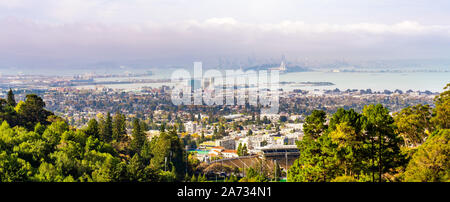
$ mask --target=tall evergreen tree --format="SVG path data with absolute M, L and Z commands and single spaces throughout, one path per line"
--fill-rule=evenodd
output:
M 112 128 L 112 139 L 117 140 L 115 141 L 120 141 L 126 133 L 126 123 L 125 116 L 120 113 L 121 112 L 116 112 L 116 113 L 113 118 Z
M 141 130 L 141 127 L 139 119 L 135 118 L 133 121 L 132 126 L 133 126 L 132 133 L 132 139 L 131 143 L 130 148 L 133 153 L 140 153 L 147 139 L 146 138 L 144 131 Z
M 314 110 L 310 116 L 306 117 L 305 122 L 303 128 L 305 136 L 310 136 L 314 139 L 316 139 L 328 128 L 325 124 L 326 120 L 326 114 L 324 111 L 320 110 Z
M 248 154 L 248 149 L 246 144 L 244 143 L 243 147 L 242 148 L 242 156 L 247 156 Z
M 7 101 L 1 98 L 0 99 L 0 122 L 6 121 L 13 127 L 21 123 L 21 120 L 17 118 L 17 114 L 13 106 L 9 105 Z
M 301 152 L 299 157 L 290 168 L 288 172 L 288 180 L 292 182 L 322 182 L 329 181 L 336 176 L 335 172 L 336 168 L 335 147 L 328 135 L 324 134 L 315 139 L 314 140 L 313 136 L 305 135 L 302 140 L 297 142 L 297 146 Z
M 367 152 L 370 164 L 370 171 L 372 175 L 372 181 L 378 181 L 380 182 L 384 180 L 383 175 L 393 169 L 406 163 L 404 157 L 400 151 L 401 138 L 395 133 L 395 129 L 394 120 L 390 114 L 388 109 L 383 107 L 380 103 L 376 105 L 369 105 L 364 107 L 363 114 L 367 121 L 365 125 Z
M 333 150 L 328 151 L 335 151 L 334 154 L 337 160 L 337 165 L 341 172 L 336 175 L 350 176 L 357 175 L 364 171 L 364 168 L 361 164 L 360 160 L 364 158 L 362 146 L 364 142 L 363 129 L 365 122 L 365 117 L 351 109 L 346 110 L 340 107 L 330 120 L 328 128 L 328 134 L 330 138 L 332 143 L 330 146 L 334 146 Z
M 11 106 L 15 107 L 17 103 L 16 103 L 14 94 L 11 88 L 10 89 L 7 95 L 7 104 Z
M 99 126 L 97 120 L 95 118 L 91 118 L 93 119 L 89 120 L 87 127 L 84 131 L 85 131 L 86 135 L 96 137 L 94 138 L 99 138 Z
M 167 168 L 173 170 L 179 180 L 185 175 L 186 162 L 187 164 L 186 158 L 186 154 L 184 151 L 184 146 L 181 140 L 175 130 L 171 130 L 168 132 L 163 132 L 157 137 L 152 140 L 152 152 L 154 156 L 151 160 L 151 165 L 155 168 L 159 169 L 163 169 L 167 166 Z M 165 160 L 167 157 L 167 164 Z
M 141 121 L 140 123 L 141 131 L 145 133 L 145 132 L 149 130 L 149 126 L 148 125 L 145 121 Z
M 50 116 L 54 114 L 53 113 L 44 109 L 45 105 L 45 103 L 42 98 L 38 96 L 35 94 L 29 94 L 27 95 L 26 96 L 26 100 L 17 106 L 18 107 L 17 112 L 22 125 L 26 126 L 29 130 L 35 129 L 34 128 L 35 124 L 39 122 L 43 125 L 47 125 L 50 122 L 46 119 Z
M 237 150 L 237 152 L 238 156 L 242 156 L 242 143 L 239 143 Z
M 107 113 L 106 117 L 102 126 L 101 134 L 101 138 L 103 141 L 110 142 L 112 139 L 113 128 L 112 127 L 112 118 L 110 112 L 107 112 Z

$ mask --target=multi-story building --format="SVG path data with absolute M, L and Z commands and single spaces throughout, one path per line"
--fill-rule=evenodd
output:
M 197 124 L 191 121 L 187 122 L 184 124 L 186 132 L 191 133 L 191 134 L 196 132 L 197 128 Z
M 236 148 L 236 142 L 234 138 L 230 137 L 229 137 L 227 138 L 226 138 L 218 140 L 215 141 L 217 146 L 219 146 L 223 147 L 228 150 L 235 150 Z

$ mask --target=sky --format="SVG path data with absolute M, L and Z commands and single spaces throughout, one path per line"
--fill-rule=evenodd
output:
M 308 0 L 155 0 L 0 0 L 0 69 L 53 68 L 67 69 L 74 68 L 94 68 L 98 66 L 142 66 L 163 67 L 169 65 L 190 65 L 195 61 L 201 61 L 232 64 L 247 64 L 279 59 L 283 55 L 293 61 L 349 60 L 450 59 L 450 1 L 446 0 L 429 1 L 425 0 Z

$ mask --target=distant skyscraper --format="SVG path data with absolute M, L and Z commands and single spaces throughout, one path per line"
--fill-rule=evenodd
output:
M 285 57 L 283 53 L 281 62 L 280 67 L 280 71 L 286 71 L 286 66 Z
M 285 57 L 283 53 L 281 63 L 279 67 L 270 68 L 270 70 L 277 70 L 283 72 L 287 70 L 285 59 Z

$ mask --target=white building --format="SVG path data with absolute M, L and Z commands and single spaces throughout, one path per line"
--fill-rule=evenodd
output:
M 223 150 L 221 153 L 221 155 L 225 158 L 237 158 L 238 156 L 237 151 L 235 150 Z
M 226 158 L 234 158 L 238 157 L 237 151 L 235 150 L 228 150 L 223 147 L 219 146 L 218 146 L 211 148 L 211 149 L 209 153 L 210 156 L 218 156 Z
M 236 146 L 236 142 L 234 138 L 222 138 L 224 139 L 216 140 L 216 145 L 219 146 L 223 147 L 228 150 L 234 150 L 236 149 L 235 144 Z
M 191 133 L 191 134 L 196 132 L 197 128 L 197 124 L 191 121 L 187 122 L 184 124 L 186 132 Z

